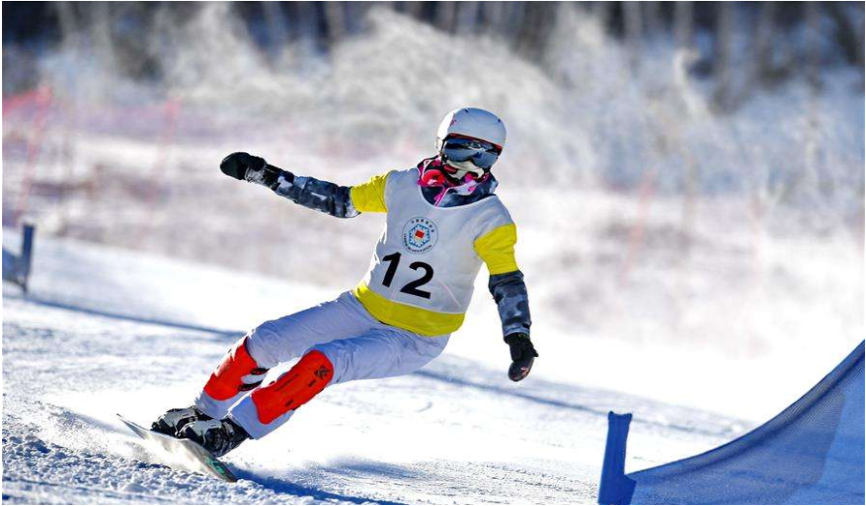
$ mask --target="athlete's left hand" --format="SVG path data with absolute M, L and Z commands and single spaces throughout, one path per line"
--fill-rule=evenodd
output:
M 524 333 L 513 333 L 503 338 L 510 348 L 512 363 L 507 374 L 511 380 L 516 382 L 524 379 L 530 372 L 535 359 L 538 355 L 528 335 Z

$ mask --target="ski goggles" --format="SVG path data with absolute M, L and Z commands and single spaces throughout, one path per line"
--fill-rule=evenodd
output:
M 442 154 L 446 160 L 459 163 L 469 161 L 479 168 L 487 170 L 497 161 L 502 149 L 491 143 L 477 139 L 462 137 L 449 137 L 444 142 L 441 149 Z

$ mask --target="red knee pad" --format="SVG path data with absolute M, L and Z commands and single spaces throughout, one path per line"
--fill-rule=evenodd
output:
M 262 424 L 268 424 L 283 414 L 296 409 L 310 400 L 324 389 L 333 377 L 333 366 L 329 359 L 321 352 L 315 350 L 306 354 L 296 365 L 274 382 L 253 392 L 251 396 L 256 408 L 259 420 Z
M 250 375 L 259 376 L 266 374 L 268 369 L 259 367 L 255 361 L 249 354 L 246 347 L 248 336 L 237 343 L 233 349 L 228 353 L 214 373 L 212 374 L 204 388 L 205 393 L 214 399 L 220 401 L 225 401 L 242 392 L 252 390 L 261 384 L 261 379 L 251 383 L 244 383 L 243 378 Z

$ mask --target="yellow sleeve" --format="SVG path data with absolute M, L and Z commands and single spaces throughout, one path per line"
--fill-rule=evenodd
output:
M 389 173 L 374 176 L 367 181 L 359 185 L 352 186 L 350 190 L 350 196 L 353 206 L 360 212 L 380 213 L 387 212 L 387 208 L 385 200 L 385 189 Z
M 512 223 L 498 227 L 476 239 L 474 243 L 474 249 L 486 264 L 491 275 L 501 274 L 516 271 L 518 268 L 515 258 L 514 246 L 517 241 L 517 236 L 516 225 Z

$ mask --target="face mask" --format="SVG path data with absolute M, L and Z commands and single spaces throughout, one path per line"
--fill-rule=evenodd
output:
M 487 173 L 468 162 L 459 163 L 460 167 L 453 167 L 452 164 L 443 162 L 440 157 L 424 160 L 418 167 L 421 173 L 419 184 L 426 187 L 437 187 L 456 188 L 472 182 L 477 183 L 481 182 L 487 179 Z
M 449 192 L 459 195 L 470 195 L 478 185 L 484 182 L 489 178 L 489 174 L 475 167 L 472 172 L 464 171 L 450 167 L 438 157 L 422 161 L 418 166 L 420 172 L 419 185 L 425 187 L 436 187 L 442 189 L 434 199 L 434 205 L 438 206 Z M 477 172 L 481 173 L 481 177 L 477 177 Z M 456 178 L 463 171 L 462 177 Z

